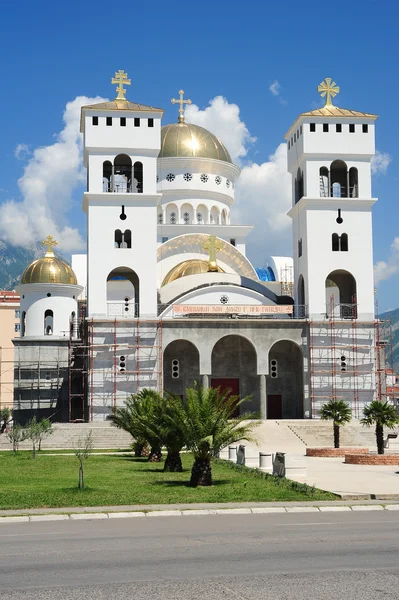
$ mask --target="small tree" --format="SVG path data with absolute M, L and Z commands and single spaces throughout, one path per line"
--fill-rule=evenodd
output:
M 54 433 L 55 429 L 53 425 L 49 419 L 44 418 L 38 423 L 39 427 L 38 449 L 40 452 L 41 450 L 41 445 L 43 440 L 47 438 Z
M 368 426 L 375 424 L 375 429 L 377 448 L 378 454 L 384 454 L 384 426 L 392 429 L 399 424 L 399 417 L 396 412 L 395 407 L 387 401 L 375 400 L 365 407 L 363 412 L 364 416 L 361 420 L 361 424 Z
M 79 461 L 79 469 L 78 488 L 82 490 L 84 489 L 84 461 L 87 460 L 92 453 L 93 448 L 93 444 L 92 429 L 83 439 L 81 438 L 78 439 L 78 446 L 74 448 L 75 455 Z
M 12 445 L 12 450 L 16 455 L 18 452 L 20 443 L 27 439 L 27 432 L 18 424 L 14 424 L 12 428 L 6 434 L 8 439 Z
M 10 408 L 6 407 L 5 407 L 0 410 L 0 434 L 4 433 L 11 419 L 12 412 Z
M 351 410 L 348 404 L 342 400 L 335 400 L 333 399 L 323 405 L 320 411 L 320 418 L 323 420 L 332 420 L 333 422 L 334 448 L 340 448 L 340 427 L 351 421 Z
M 32 458 L 36 458 L 36 450 L 41 438 L 42 433 L 41 426 L 39 422 L 38 423 L 35 416 L 26 424 L 26 439 L 30 439 L 32 443 Z

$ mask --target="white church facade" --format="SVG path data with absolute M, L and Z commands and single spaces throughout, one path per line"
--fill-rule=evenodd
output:
M 23 320 L 20 338 L 14 339 L 16 358 L 14 411 L 22 421 L 36 413 L 58 421 L 103 420 L 130 395 L 145 386 L 183 396 L 186 388 L 198 382 L 205 386 L 221 386 L 249 399 L 246 410 L 256 411 L 264 418 L 317 418 L 320 406 L 331 397 L 342 398 L 351 404 L 355 418 L 368 401 L 385 393 L 379 325 L 375 318 L 372 243 L 371 160 L 374 154 L 374 115 L 338 108 L 331 101 L 339 89 L 329 78 L 318 87 L 326 102 L 323 108 L 301 114 L 286 134 L 288 149 L 288 170 L 292 175 L 292 210 L 293 257 L 272 257 L 267 268 L 256 268 L 246 257 L 246 242 L 253 226 L 232 224 L 230 212 L 240 171 L 221 140 L 204 128 L 184 122 L 184 92 L 171 102 L 179 104 L 178 123 L 162 126 L 163 109 L 127 101 L 124 86 L 131 84 L 124 72 L 119 70 L 112 81 L 118 84 L 116 100 L 82 107 L 81 117 L 87 184 L 82 203 L 87 220 L 87 255 L 72 255 L 72 269 L 53 255 L 50 237 L 47 255 L 26 268 L 19 287 Z

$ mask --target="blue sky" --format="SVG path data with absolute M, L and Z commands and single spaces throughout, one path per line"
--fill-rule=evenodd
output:
M 2 174 L 0 204 L 13 199 L 18 202 L 24 192 L 18 184 L 34 149 L 54 144 L 54 136 L 63 129 L 62 117 L 66 103 L 80 96 L 114 97 L 110 79 L 116 69 L 124 68 L 133 82 L 127 95 L 132 99 L 165 108 L 164 124 L 176 120 L 176 109 L 169 102 L 181 87 L 202 111 L 218 95 L 240 108 L 239 117 L 255 141 L 245 138 L 246 154 L 241 157 L 241 165 L 266 163 L 279 147 L 286 131 L 299 113 L 320 104 L 317 84 L 327 76 L 333 77 L 342 88 L 335 104 L 345 107 L 378 114 L 376 148 L 392 158 L 387 170 L 374 178 L 373 190 L 379 201 L 374 210 L 374 241 L 375 261 L 386 261 L 385 278 L 377 287 L 381 310 L 398 307 L 399 242 L 396 249 L 390 248 L 398 233 L 396 200 L 398 152 L 396 148 L 399 86 L 396 74 L 399 52 L 397 31 L 398 7 L 389 0 L 355 0 L 339 5 L 306 0 L 301 3 L 291 0 L 285 2 L 204 0 L 200 3 L 153 0 L 147 3 L 112 3 L 101 0 L 80 2 L 56 3 L 45 0 L 23 1 L 3 6 L 0 31 L 2 95 L 0 101 Z M 84 219 L 80 209 L 82 186 L 76 185 L 60 216 L 68 225 L 77 226 L 84 236 Z M 275 242 L 278 251 L 292 252 L 285 233 L 269 232 L 270 217 L 260 234 Z M 248 223 L 254 222 L 252 206 L 241 201 L 239 218 Z M 274 80 L 280 83 L 280 95 L 273 95 L 269 89 Z M 59 200 L 53 183 L 54 207 L 63 199 Z M 19 157 L 15 157 L 15 147 L 24 143 Z M 21 230 L 30 225 L 21 218 Z

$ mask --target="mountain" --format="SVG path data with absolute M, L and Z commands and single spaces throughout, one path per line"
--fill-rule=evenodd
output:
M 387 320 L 392 322 L 392 352 L 393 368 L 397 373 L 399 370 L 399 308 L 381 314 L 379 317 L 382 320 Z
M 34 260 L 43 256 L 45 251 L 44 246 L 39 242 L 35 243 L 25 247 L 21 247 L 13 246 L 0 240 L 0 289 L 5 290 L 13 290 L 18 283 L 23 272 L 28 265 Z M 66 259 L 57 252 L 54 254 L 63 260 Z

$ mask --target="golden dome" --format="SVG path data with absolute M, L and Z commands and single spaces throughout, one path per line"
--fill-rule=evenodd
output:
M 199 126 L 184 122 L 179 122 L 174 124 L 166 125 L 161 128 L 161 149 L 159 154 L 159 158 L 176 157 L 190 158 L 195 157 L 214 159 L 230 163 L 233 163 L 230 155 L 223 143 L 213 134 L 207 130 Z
M 205 273 L 209 272 L 209 260 L 193 259 L 189 259 L 178 264 L 171 269 L 164 279 L 162 283 L 162 287 L 168 284 L 177 279 L 190 275 Z M 217 272 L 224 273 L 224 270 L 217 264 Z
M 76 285 L 77 281 L 75 273 L 69 265 L 55 256 L 51 249 L 48 249 L 45 256 L 32 262 L 25 270 L 21 278 L 21 284 L 30 284 L 34 283 L 49 284 L 65 284 Z

